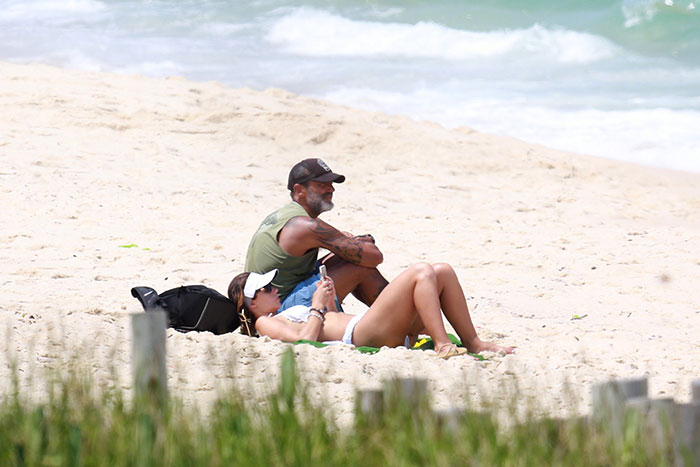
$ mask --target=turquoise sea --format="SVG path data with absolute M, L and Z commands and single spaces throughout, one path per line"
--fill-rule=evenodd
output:
M 181 75 L 194 80 L 215 80 L 233 87 L 267 88 L 276 87 L 361 108 L 408 115 L 416 119 L 435 121 L 450 127 L 465 125 L 481 131 L 512 136 L 564 150 L 700 173 L 700 0 L 406 0 L 402 1 L 374 0 L 305 1 L 265 0 L 216 1 L 212 0 L 0 0 L 0 60 L 16 63 L 44 63 L 69 68 L 153 76 Z

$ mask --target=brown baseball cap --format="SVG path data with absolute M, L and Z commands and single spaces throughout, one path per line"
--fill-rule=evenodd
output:
M 330 168 L 323 160 L 316 158 L 310 158 L 301 161 L 294 166 L 289 173 L 288 184 L 288 188 L 291 192 L 295 184 L 302 184 L 312 180 L 322 182 L 328 182 L 343 183 L 345 180 L 345 176 L 333 172 Z

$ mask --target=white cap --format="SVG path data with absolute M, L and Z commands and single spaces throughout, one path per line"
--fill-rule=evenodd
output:
M 245 297 L 249 299 L 253 299 L 257 290 L 264 287 L 272 282 L 278 273 L 278 269 L 274 269 L 264 274 L 260 274 L 252 272 L 249 275 L 246 281 L 243 292 Z

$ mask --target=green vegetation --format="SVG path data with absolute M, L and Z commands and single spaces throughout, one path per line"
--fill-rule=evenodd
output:
M 290 350 L 283 358 L 280 386 L 265 404 L 250 408 L 235 392 L 222 397 L 206 416 L 172 398 L 164 405 L 156 401 L 142 400 L 127 401 L 123 391 L 102 387 L 98 389 L 76 371 L 51 383 L 47 401 L 41 404 L 24 401 L 16 388 L 0 400 L 0 466 L 102 466 L 200 465 L 213 466 L 246 465 L 340 465 L 344 466 L 393 465 L 497 465 L 516 466 L 547 465 L 673 465 L 673 453 L 653 449 L 636 422 L 631 417 L 620 436 L 609 436 L 582 420 L 562 421 L 536 418 L 504 429 L 490 413 L 464 413 L 455 424 L 442 423 L 430 410 L 427 401 L 411 404 L 394 399 L 386 401 L 384 415 L 378 418 L 359 419 L 351 429 L 338 427 L 328 420 L 322 409 L 311 404 L 298 380 L 293 354 Z

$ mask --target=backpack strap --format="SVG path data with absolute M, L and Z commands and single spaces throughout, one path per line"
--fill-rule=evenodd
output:
M 149 311 L 158 308 L 157 302 L 158 302 L 160 298 L 158 294 L 153 288 L 147 287 L 133 287 L 131 291 L 132 296 L 138 299 L 142 305 L 145 311 Z

